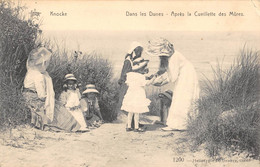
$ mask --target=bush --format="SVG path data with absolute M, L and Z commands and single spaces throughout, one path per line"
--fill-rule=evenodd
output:
M 41 31 L 38 24 L 36 24 L 37 20 L 25 20 L 21 14 L 26 7 L 16 6 L 9 1 L 0 1 L 0 79 L 0 126 L 4 127 L 28 123 L 30 118 L 30 113 L 26 106 L 21 92 L 26 71 L 26 61 L 31 50 L 36 47 L 38 42 L 45 43 L 45 45 L 50 45 L 51 41 L 36 41 L 37 37 L 41 34 Z M 116 119 L 117 114 L 114 109 L 117 101 L 117 95 L 118 93 L 117 84 L 111 82 L 112 72 L 111 64 L 107 61 L 95 54 L 81 56 L 83 55 L 73 53 L 74 57 L 64 48 L 57 47 L 53 51 L 53 57 L 50 66 L 47 70 L 53 79 L 54 89 L 56 94 L 56 98 L 58 97 L 62 90 L 64 76 L 69 72 L 74 73 L 75 75 L 84 87 L 88 83 L 94 83 L 100 92 L 100 108 L 105 120 L 110 121 Z
M 209 155 L 214 157 L 219 155 L 221 150 L 227 150 L 234 152 L 248 151 L 255 158 L 259 156 L 259 120 L 260 122 L 259 99 L 259 52 L 244 49 L 240 53 L 237 59 L 228 70 L 222 70 L 219 64 L 214 72 L 214 81 L 205 81 L 202 89 L 204 96 L 199 99 L 196 106 L 197 106 L 198 114 L 196 118 L 190 118 L 188 125 L 188 133 L 195 149 L 200 145 L 204 144 Z
M 39 30 L 38 25 L 30 20 L 24 20 L 22 17 L 22 12 L 24 9 L 24 7 L 18 6 L 14 7 L 14 5 L 9 1 L 0 1 L 0 67 L 0 108 L 0 127 L 6 126 L 26 123 L 28 119 L 28 110 L 25 108 L 21 93 L 21 88 L 23 84 L 23 80 L 26 72 L 26 64 L 27 56 L 30 51 L 34 47 L 37 34 Z
M 86 84 L 95 84 L 96 88 L 100 93 L 99 99 L 101 112 L 104 120 L 108 121 L 112 121 L 116 119 L 117 115 L 115 109 L 118 99 L 118 88 L 117 83 L 111 81 L 112 75 L 113 75 L 111 63 L 104 59 L 100 56 L 95 53 L 90 54 L 92 55 L 83 54 L 79 52 L 71 52 L 64 48 L 66 47 L 60 47 L 59 45 L 59 49 L 55 49 L 53 52 L 53 56 L 48 71 L 53 81 L 56 97 L 57 99 L 63 89 L 62 87 L 64 82 L 64 76 L 69 73 L 73 73 L 81 85 L 80 89 L 82 93 L 85 89 Z

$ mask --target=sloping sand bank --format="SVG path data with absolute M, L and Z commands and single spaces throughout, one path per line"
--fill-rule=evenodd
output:
M 11 133 L 1 134 L 0 143 L 0 167 L 16 167 L 20 166 L 33 167 L 50 167 L 54 166 L 79 167 L 99 167 L 108 166 L 112 167 L 119 166 L 135 167 L 144 166 L 204 166 L 259 166 L 259 162 L 251 160 L 244 162 L 238 157 L 236 159 L 241 162 L 235 162 L 233 158 L 226 159 L 234 162 L 205 162 L 211 158 L 206 157 L 203 151 L 192 153 L 188 148 L 187 136 L 185 132 L 165 132 L 160 130 L 160 125 L 150 124 L 154 118 L 151 119 L 143 118 L 147 131 L 143 133 L 129 132 L 125 132 L 125 123 L 111 123 L 103 124 L 100 128 L 94 129 L 86 133 L 70 133 L 42 131 L 29 127 L 13 129 Z

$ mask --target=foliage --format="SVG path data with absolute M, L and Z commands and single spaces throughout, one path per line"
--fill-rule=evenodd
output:
M 214 81 L 205 81 L 202 90 L 205 95 L 198 100 L 197 104 L 198 116 L 190 119 L 188 126 L 188 133 L 195 148 L 202 144 L 204 144 L 210 156 L 218 156 L 221 150 L 242 151 L 247 151 L 254 157 L 259 157 L 259 133 L 258 135 L 260 118 L 259 103 L 259 78 L 260 80 L 259 72 L 259 52 L 243 49 L 240 53 L 237 59 L 228 70 L 223 70 L 219 64 L 214 72 Z
M 0 126 L 5 125 L 6 126 L 20 124 L 26 122 L 28 119 L 28 112 L 25 107 L 23 101 L 22 102 L 21 88 L 26 71 L 26 64 L 27 56 L 30 50 L 34 47 L 37 36 L 39 29 L 38 25 L 30 20 L 26 20 L 22 18 L 22 13 L 25 8 L 20 6 L 14 6 L 14 4 L 9 1 L 0 1 L 0 67 L 0 98 Z
M 49 65 L 48 71 L 53 81 L 56 96 L 57 98 L 63 89 L 62 87 L 64 83 L 64 76 L 69 73 L 73 73 L 81 86 L 79 88 L 82 93 L 85 89 L 86 84 L 94 84 L 99 92 L 100 92 L 99 101 L 102 115 L 106 121 L 112 121 L 116 119 L 117 114 L 115 110 L 116 105 L 118 98 L 118 85 L 112 81 L 112 67 L 110 62 L 95 53 L 88 54 L 83 54 L 79 52 L 71 52 L 67 50 L 63 47 L 59 46 L 59 48 L 53 51 L 53 55 L 50 66 Z

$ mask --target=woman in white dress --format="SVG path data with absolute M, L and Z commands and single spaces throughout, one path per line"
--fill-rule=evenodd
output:
M 53 84 L 51 78 L 46 70 L 50 62 L 51 57 L 52 53 L 44 47 L 40 47 L 32 50 L 29 54 L 27 61 L 27 72 L 24 80 L 24 84 L 23 95 L 25 99 L 27 105 L 31 112 L 31 122 L 34 126 L 43 130 L 45 126 L 49 124 L 53 121 L 54 113 L 55 97 L 54 99 L 55 94 L 53 88 Z
M 153 84 L 158 86 L 166 84 L 171 81 L 175 85 L 172 87 L 173 93 L 172 103 L 169 112 L 167 120 L 167 127 L 163 128 L 163 130 L 186 130 L 187 120 L 190 113 L 195 111 L 193 105 L 195 101 L 199 98 L 199 94 L 200 90 L 197 75 L 195 70 L 192 64 L 180 53 L 174 50 L 173 46 L 167 39 L 160 38 L 160 39 L 149 41 L 148 52 L 151 55 L 160 57 L 161 65 L 164 68 L 160 68 L 159 74 L 155 75 L 153 80 Z

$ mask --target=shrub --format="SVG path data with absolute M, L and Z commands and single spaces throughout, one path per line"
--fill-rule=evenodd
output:
M 196 105 L 197 107 L 198 113 L 197 117 L 189 119 L 188 126 L 188 133 L 195 149 L 200 145 L 204 144 L 209 155 L 213 157 L 219 155 L 221 150 L 230 150 L 231 152 L 240 151 L 247 151 L 254 157 L 259 157 L 259 133 L 258 135 L 260 117 L 259 104 L 259 78 L 260 80 L 259 71 L 259 52 L 244 49 L 240 53 L 237 59 L 228 70 L 223 70 L 219 64 L 214 72 L 214 81 L 205 81 L 202 89 L 204 96 L 199 99 Z
M 0 67 L 0 108 L 0 127 L 5 126 L 21 124 L 26 123 L 28 119 L 28 112 L 24 105 L 22 98 L 21 92 L 21 88 L 26 71 L 26 64 L 27 56 L 30 50 L 34 47 L 37 34 L 39 29 L 37 24 L 30 20 L 25 20 L 22 18 L 22 14 L 24 7 L 19 6 L 15 6 L 9 1 L 0 1 Z
M 37 37 L 42 33 L 36 20 L 24 20 L 22 13 L 25 8 L 26 7 L 16 6 L 9 1 L 0 1 L 0 79 L 0 126 L 3 127 L 23 124 L 29 122 L 30 117 L 30 113 L 26 106 L 22 95 L 21 90 L 26 72 L 26 61 L 31 50 L 36 47 L 38 42 L 45 43 L 45 45 L 50 45 L 51 41 L 36 41 Z M 117 101 L 117 84 L 111 82 L 112 72 L 111 64 L 106 60 L 96 54 L 86 55 L 72 54 L 75 56 L 71 56 L 70 52 L 64 48 L 57 47 L 53 51 L 53 57 L 50 67 L 47 69 L 53 79 L 54 88 L 57 98 L 62 90 L 63 78 L 67 72 L 72 72 L 84 86 L 88 83 L 94 83 L 100 92 L 100 106 L 102 114 L 107 122 L 116 119 L 117 114 L 114 109 Z
M 95 53 L 88 54 L 83 54 L 79 52 L 71 52 L 63 47 L 59 46 L 59 48 L 53 51 L 53 55 L 50 66 L 49 65 L 48 71 L 53 81 L 56 97 L 57 99 L 63 89 L 62 88 L 64 81 L 64 76 L 68 73 L 73 73 L 81 85 L 80 89 L 83 93 L 86 84 L 95 84 L 96 88 L 100 93 L 99 99 L 101 112 L 104 120 L 108 121 L 112 121 L 116 119 L 117 114 L 115 110 L 118 98 L 118 87 L 116 83 L 111 81 L 113 73 L 112 72 L 112 67 L 110 62 Z

